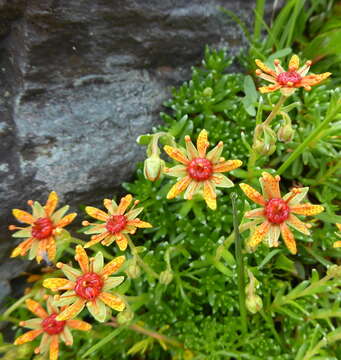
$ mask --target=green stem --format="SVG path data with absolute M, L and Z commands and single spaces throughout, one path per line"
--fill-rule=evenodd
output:
M 136 247 L 132 241 L 130 237 L 127 236 L 128 240 L 128 244 L 132 252 L 132 254 L 136 259 L 139 264 L 144 270 L 145 272 L 151 276 L 156 279 L 159 279 L 159 275 L 146 263 L 143 260 L 138 254 Z
M 248 328 L 247 321 L 247 314 L 245 300 L 245 278 L 244 261 L 242 251 L 242 246 L 237 215 L 236 203 L 237 195 L 236 193 L 232 193 L 231 195 L 233 215 L 233 219 L 235 239 L 235 253 L 237 269 L 239 296 L 240 313 L 242 325 L 242 330 L 244 337 L 247 333 Z
M 2 318 L 4 320 L 8 319 L 9 315 L 18 308 L 21 304 L 25 302 L 25 300 L 30 298 L 34 296 L 35 292 L 32 290 L 31 292 L 26 295 L 22 297 L 18 300 L 12 305 L 3 313 Z
M 297 159 L 310 144 L 315 138 L 319 136 L 320 132 L 332 121 L 339 111 L 340 105 L 341 107 L 341 101 L 339 105 L 335 107 L 334 111 L 332 111 L 325 117 L 324 121 L 320 123 L 321 124 L 314 129 L 309 135 L 291 154 L 286 161 L 282 164 L 280 168 L 278 169 L 277 174 L 280 175 Z
M 282 95 L 278 102 L 273 109 L 266 119 L 263 123 L 263 125 L 270 125 L 271 122 L 280 111 L 281 108 L 287 98 L 286 96 Z

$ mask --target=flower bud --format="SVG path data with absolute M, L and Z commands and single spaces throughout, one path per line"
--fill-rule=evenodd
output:
M 116 318 L 118 323 L 121 325 L 127 324 L 127 323 L 131 322 L 134 317 L 134 313 L 128 308 L 126 308 L 126 309 L 118 314 Z
M 266 156 L 265 155 L 271 156 L 275 151 L 276 149 L 276 145 L 274 144 L 267 144 L 263 141 L 259 140 L 256 140 L 254 147 L 254 148 L 258 154 Z
M 254 314 L 261 310 L 263 306 L 263 303 L 261 297 L 255 294 L 251 294 L 253 295 L 247 297 L 246 300 L 246 306 L 249 311 L 253 314 Z
M 294 136 L 294 130 L 291 125 L 292 124 L 285 124 L 285 125 L 280 127 L 277 133 L 278 139 L 280 141 L 285 142 L 291 142 Z
M 135 279 L 139 277 L 141 273 L 141 269 L 140 268 L 136 263 L 137 262 L 133 262 L 133 263 L 129 265 L 125 272 L 126 272 L 127 276 L 132 279 Z
M 213 89 L 210 87 L 206 87 L 203 91 L 203 95 L 207 97 L 211 97 L 213 94 Z
M 164 166 L 164 162 L 159 156 L 154 154 L 147 158 L 144 162 L 144 175 L 147 180 L 151 181 L 155 181 L 159 179 L 162 173 Z
M 263 155 L 269 155 L 273 154 L 276 149 L 276 142 L 277 138 L 275 133 L 269 126 L 261 124 L 256 127 L 255 132 L 255 136 L 254 149 L 258 154 Z
M 341 266 L 335 265 L 333 265 L 329 267 L 327 271 L 327 275 L 329 276 L 336 277 L 340 277 L 341 279 Z
M 160 273 L 160 275 L 159 279 L 160 283 L 166 285 L 170 284 L 173 279 L 173 272 L 169 269 L 166 270 Z

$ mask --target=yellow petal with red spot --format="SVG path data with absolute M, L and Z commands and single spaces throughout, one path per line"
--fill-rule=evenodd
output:
M 91 330 L 92 326 L 88 323 L 84 321 L 78 320 L 68 320 L 66 325 L 73 329 L 83 331 L 87 331 Z
M 104 276 L 108 276 L 115 272 L 117 272 L 125 261 L 125 257 L 123 256 L 119 256 L 110 261 L 103 269 L 101 272 L 101 275 Z
M 261 92 L 259 93 L 265 94 L 263 93 L 268 93 L 276 91 L 282 87 L 281 85 L 277 84 L 273 85 L 271 85 L 260 87 L 257 89 Z
M 123 311 L 125 307 L 125 304 L 120 297 L 117 296 L 109 293 L 103 292 L 98 297 L 107 305 L 113 309 L 117 311 Z
M 83 309 L 87 300 L 80 298 L 78 298 L 78 300 L 74 303 L 71 305 L 66 307 L 56 318 L 57 321 L 62 321 L 69 320 L 77 316 Z
M 111 215 L 112 214 L 114 213 L 113 203 L 111 199 L 105 199 L 104 198 L 103 203 L 105 207 Z
M 133 199 L 132 195 L 130 194 L 127 195 L 121 199 L 117 210 L 117 214 L 121 214 L 120 215 L 124 214 L 127 209 L 130 205 Z
M 31 299 L 28 299 L 24 302 L 26 303 L 26 307 L 34 314 L 40 318 L 44 319 L 45 318 L 49 315 L 48 314 L 44 308 L 37 302 L 36 301 Z
M 301 204 L 299 205 L 291 206 L 290 209 L 290 211 L 296 214 L 310 216 L 316 215 L 324 211 L 324 207 L 320 205 L 306 204 Z
M 114 235 L 115 240 L 118 246 L 121 251 L 125 251 L 128 245 L 128 240 L 126 236 L 121 233 L 118 233 Z
M 29 224 L 33 224 L 35 221 L 34 217 L 32 215 L 25 211 L 18 209 L 13 209 L 12 212 L 13 215 L 18 221 Z
M 261 61 L 258 59 L 256 59 L 255 62 L 258 67 L 263 71 L 266 73 L 267 73 L 275 77 L 277 76 L 276 72 L 272 69 L 267 66 Z
M 86 209 L 85 210 L 88 215 L 98 220 L 105 221 L 107 221 L 109 217 L 109 215 L 103 211 L 97 208 L 89 206 L 88 206 L 84 208 Z
M 11 256 L 11 257 L 15 257 L 20 255 L 22 256 L 26 255 L 27 250 L 30 248 L 34 240 L 34 238 L 29 238 L 21 243 L 12 251 Z
M 172 187 L 168 193 L 167 195 L 167 199 L 172 199 L 174 198 L 186 189 L 190 182 L 192 181 L 190 177 L 188 175 L 180 180 L 174 185 Z
M 58 335 L 53 335 L 52 338 L 49 349 L 49 360 L 58 360 L 59 352 L 59 340 Z
M 189 160 L 187 158 L 179 149 L 166 145 L 165 147 L 164 145 L 164 150 L 167 154 L 168 156 L 177 161 L 185 165 L 187 165 L 189 164 Z
M 83 273 L 88 273 L 89 271 L 89 259 L 86 252 L 82 246 L 81 245 L 77 245 L 76 248 L 76 253 L 75 258 L 77 261 Z
M 335 243 L 334 241 L 333 247 L 336 248 L 340 248 L 341 246 L 341 241 L 336 241 Z
M 93 246 L 95 244 L 100 242 L 108 236 L 110 235 L 108 231 L 104 232 L 104 233 L 92 236 L 90 241 L 85 244 L 84 243 L 84 248 L 87 248 Z
M 62 228 L 68 225 L 74 220 L 77 215 L 76 213 L 70 213 L 64 217 L 54 225 L 57 227 Z
M 310 86 L 314 86 L 318 84 L 328 78 L 331 74 L 330 72 L 325 72 L 327 73 L 317 74 L 311 74 L 304 77 L 300 82 L 300 86 L 304 86 L 305 87 Z
M 206 203 L 209 208 L 213 210 L 216 210 L 217 206 L 216 199 L 216 195 L 215 191 L 214 186 L 210 181 L 205 181 L 204 184 L 203 196 Z
M 47 254 L 50 261 L 54 261 L 54 260 L 56 256 L 56 242 L 53 236 L 48 239 L 47 246 Z
M 309 235 L 310 233 L 308 229 L 308 226 L 294 215 L 295 214 L 290 214 L 289 219 L 288 217 L 287 223 L 295 229 L 306 235 Z
M 189 136 L 185 136 L 186 149 L 188 158 L 190 160 L 199 156 L 199 154 L 197 150 L 193 144 L 190 137 Z
M 197 139 L 197 147 L 199 155 L 199 157 L 204 158 L 206 154 L 206 151 L 209 145 L 208 138 L 208 134 L 206 130 L 204 128 L 199 134 L 198 138 Z
M 43 281 L 43 285 L 44 287 L 52 290 L 52 291 L 65 290 L 73 289 L 74 287 L 74 283 L 71 281 L 67 279 L 61 278 L 48 278 Z
M 55 210 L 58 203 L 58 196 L 56 192 L 52 191 L 49 195 L 48 199 L 44 207 L 46 214 L 48 217 L 52 215 L 52 214 Z
M 281 198 L 281 195 L 279 185 L 280 179 L 279 175 L 273 176 L 265 171 L 263 174 L 262 172 L 262 177 L 260 181 L 263 187 L 264 193 L 265 194 L 263 194 L 266 199 Z
M 265 222 L 264 222 L 256 228 L 254 232 L 251 236 L 248 242 L 248 246 L 249 246 L 253 249 L 255 249 L 268 233 L 270 229 L 271 224 L 267 221 Z
M 235 169 L 240 167 L 242 165 L 242 161 L 238 160 L 228 160 L 217 164 L 213 166 L 213 172 L 224 172 L 231 171 Z
M 43 333 L 43 329 L 36 329 L 27 332 L 16 339 L 14 343 L 16 345 L 20 345 L 29 342 L 33 340 L 38 336 Z
M 149 223 L 144 221 L 141 221 L 141 220 L 137 218 L 133 220 L 127 222 L 127 225 L 131 225 L 139 228 L 150 228 L 153 226 Z
M 281 225 L 280 223 L 281 234 L 284 241 L 288 249 L 292 254 L 296 254 L 297 252 L 296 244 L 294 236 L 286 224 L 287 223 L 282 223 Z
M 253 188 L 247 184 L 243 183 L 241 183 L 240 186 L 245 195 L 250 199 L 256 203 L 260 205 L 265 206 L 265 202 L 266 204 L 264 197 L 257 191 Z
M 249 219 L 256 218 L 265 218 L 264 213 L 264 208 L 258 208 L 256 209 L 255 209 L 245 212 L 244 217 L 247 218 L 251 218 Z
M 288 68 L 289 66 L 289 71 L 294 71 L 298 70 L 299 66 L 299 61 L 300 63 L 299 57 L 297 55 L 293 55 L 290 60 L 289 63 Z

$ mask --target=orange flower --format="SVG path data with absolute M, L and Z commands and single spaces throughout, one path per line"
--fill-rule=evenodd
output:
M 30 200 L 28 203 L 32 208 L 32 215 L 25 211 L 17 209 L 13 209 L 13 214 L 17 220 L 30 225 L 27 227 L 20 227 L 13 225 L 8 226 L 10 230 L 15 230 L 20 229 L 11 236 L 17 238 L 28 238 L 17 246 L 12 252 L 11 257 L 15 257 L 19 255 L 24 256 L 30 248 L 29 257 L 31 261 L 35 256 L 38 263 L 47 256 L 50 261 L 54 261 L 56 254 L 56 238 L 63 228 L 73 221 L 77 214 L 73 213 L 64 216 L 70 207 L 67 205 L 55 212 L 56 207 L 58 203 L 58 195 L 54 191 L 49 194 L 48 199 L 44 207 L 39 202 Z
M 130 205 L 133 199 L 132 195 L 129 194 L 123 197 L 118 206 L 114 200 L 104 199 L 104 205 L 108 211 L 108 213 L 94 207 L 89 206 L 85 208 L 86 213 L 102 223 L 95 223 L 91 224 L 87 221 L 83 221 L 84 226 L 92 225 L 89 229 L 85 231 L 85 234 L 96 234 L 91 237 L 91 241 L 85 244 L 85 248 L 87 248 L 99 242 L 100 242 L 104 245 L 108 246 L 115 240 L 120 250 L 124 251 L 127 247 L 129 234 L 134 234 L 137 228 L 149 228 L 153 227 L 150 223 L 142 221 L 136 217 L 143 211 L 143 207 L 134 208 L 139 202 L 137 199 L 129 211 L 125 213 L 127 209 Z
M 223 141 L 219 142 L 216 147 L 206 154 L 206 151 L 209 146 L 207 130 L 202 130 L 199 135 L 197 141 L 197 149 L 193 144 L 189 136 L 185 136 L 186 150 L 182 148 L 175 148 L 167 145 L 163 148 L 169 156 L 182 164 L 169 168 L 164 169 L 166 174 L 180 179 L 170 190 L 167 195 L 167 199 L 172 199 L 184 191 L 184 198 L 190 200 L 197 193 L 203 189 L 203 196 L 208 207 L 214 210 L 216 209 L 216 187 L 223 187 L 228 188 L 234 186 L 233 182 L 221 173 L 230 171 L 242 166 L 242 161 L 238 160 L 231 160 L 225 161 L 221 156 L 223 148 Z
M 112 277 L 108 276 L 117 271 L 123 264 L 125 257 L 121 256 L 115 258 L 105 266 L 102 253 L 98 252 L 95 257 L 89 259 L 83 247 L 79 245 L 76 248 L 76 258 L 81 270 L 75 269 L 68 265 L 59 262 L 56 266 L 61 269 L 67 278 L 51 278 L 44 280 L 43 286 L 53 291 L 66 290 L 61 296 L 55 295 L 55 303 L 60 306 L 64 306 L 69 305 L 55 318 L 59 321 L 63 321 L 71 319 L 78 315 L 86 305 L 92 316 L 99 322 L 104 322 L 107 316 L 107 305 L 111 308 L 121 312 L 125 308 L 125 304 L 119 296 L 108 292 L 113 288 L 121 284 L 124 280 L 124 276 Z
M 311 87 L 318 84 L 330 76 L 332 74 L 328 72 L 320 74 L 313 74 L 307 75 L 308 72 L 312 63 L 311 61 L 307 61 L 299 70 L 299 58 L 297 55 L 293 55 L 289 62 L 289 67 L 288 71 L 285 71 L 280 64 L 280 60 L 276 59 L 274 61 L 275 70 L 271 69 L 258 59 L 255 59 L 256 65 L 260 68 L 256 70 L 256 75 L 263 79 L 274 84 L 258 88 L 261 93 L 267 93 L 275 91 L 279 89 L 284 96 L 290 96 L 297 88 L 302 87 L 307 91 L 311 90 Z
M 88 331 L 91 329 L 91 325 L 81 320 L 76 320 L 58 321 L 56 318 L 60 312 L 59 306 L 54 305 L 50 296 L 47 300 L 47 311 L 37 302 L 31 299 L 26 299 L 26 305 L 29 310 L 38 317 L 25 321 L 20 322 L 20 325 L 27 328 L 32 329 L 16 339 L 14 344 L 19 345 L 33 340 L 37 337 L 42 334 L 42 338 L 39 346 L 35 350 L 35 354 L 44 354 L 49 352 L 49 360 L 57 360 L 59 352 L 59 340 L 64 341 L 66 345 L 71 346 L 73 343 L 73 338 L 70 329 L 74 329 L 84 331 Z
M 318 214 L 325 209 L 320 205 L 315 205 L 307 203 L 300 204 L 310 188 L 294 188 L 282 198 L 279 186 L 280 176 L 273 176 L 268 173 L 264 172 L 260 179 L 263 195 L 247 184 L 240 184 L 241 188 L 247 197 L 262 207 L 246 212 L 244 216 L 247 218 L 254 219 L 254 224 L 260 224 L 251 235 L 248 244 L 250 248 L 255 249 L 262 240 L 266 240 L 269 247 L 276 247 L 279 245 L 278 240 L 281 233 L 287 247 L 292 254 L 297 254 L 296 242 L 293 234 L 289 228 L 288 225 L 306 235 L 310 234 L 308 228 L 311 226 L 302 222 L 295 214 L 309 216 Z
M 336 241 L 333 245 L 334 248 L 340 248 L 341 246 L 341 241 Z M 339 224 L 337 223 L 336 225 L 339 231 L 341 232 L 341 224 Z M 341 237 L 341 233 L 336 233 L 337 236 Z

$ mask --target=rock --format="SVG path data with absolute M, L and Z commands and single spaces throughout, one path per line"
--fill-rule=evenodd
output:
M 185 80 L 189 73 L 190 66 L 198 62 L 202 57 L 205 44 L 217 46 L 227 45 L 235 53 L 243 44 L 243 38 L 237 25 L 218 10 L 217 5 L 223 5 L 236 12 L 251 15 L 254 1 L 182 0 L 147 0 L 143 1 L 125 0 L 86 0 L 80 1 L 58 0 L 0 0 L 0 49 L 0 177 L 1 226 L 2 240 L 5 248 L 0 257 L 4 258 L 14 244 L 6 230 L 8 224 L 14 222 L 9 210 L 15 207 L 23 208 L 28 198 L 44 202 L 50 189 L 56 190 L 63 201 L 70 202 L 74 205 L 84 201 L 94 202 L 100 195 L 110 196 L 112 192 L 122 181 L 130 178 L 138 160 L 144 156 L 144 150 L 137 146 L 135 140 L 139 134 L 148 132 L 159 120 L 158 114 L 171 86 Z

